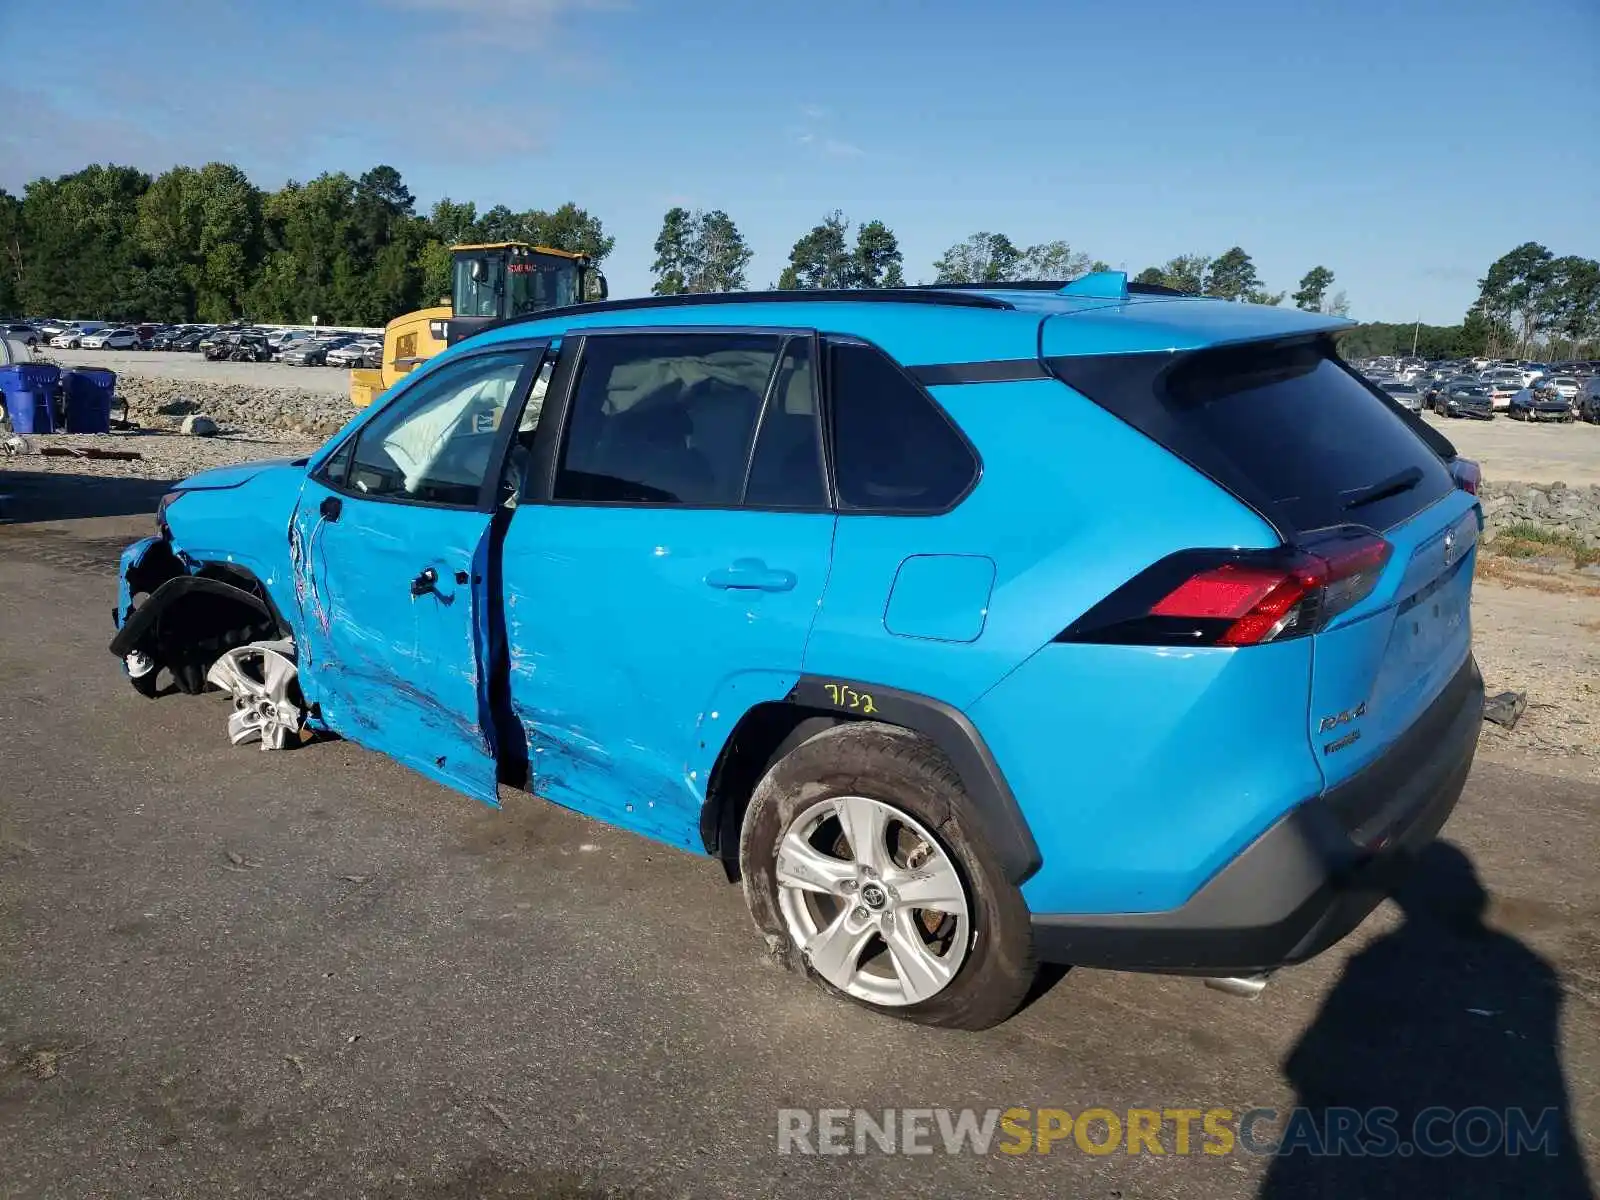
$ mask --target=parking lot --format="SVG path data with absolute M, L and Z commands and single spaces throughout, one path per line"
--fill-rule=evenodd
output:
M 0 1195 L 707 1196 L 1021 1196 L 1576 1195 L 1600 1161 L 1600 784 L 1480 759 L 1444 839 L 1469 859 L 1489 896 L 1486 927 L 1476 924 L 1462 860 L 1445 850 L 1426 862 L 1405 911 L 1388 904 L 1351 940 L 1245 1002 L 1179 979 L 1068 971 L 1011 1022 L 983 1035 L 943 1033 L 878 1018 L 828 998 L 767 961 L 736 890 L 714 866 L 510 792 L 490 811 L 355 746 L 330 740 L 277 756 L 227 745 L 220 697 L 140 699 L 105 652 L 115 554 L 147 529 L 158 484 L 52 476 L 9 481 L 28 502 L 0 533 L 0 740 L 5 756 L 0 861 Z M 1065 1139 L 1050 1154 L 779 1156 L 779 1108 L 1277 1108 L 1298 1104 L 1556 1108 L 1567 1143 L 1558 1157 L 1269 1159 L 1249 1154 L 1089 1154 Z M 66 488 L 105 517 L 45 521 Z
M 1600 426 L 1580 422 L 1568 424 L 1518 422 L 1501 417 L 1488 421 L 1443 418 L 1427 412 L 1423 418 L 1440 429 L 1456 446 L 1460 453 L 1483 464 L 1486 480 L 1561 481 L 1572 487 L 1600 483 Z

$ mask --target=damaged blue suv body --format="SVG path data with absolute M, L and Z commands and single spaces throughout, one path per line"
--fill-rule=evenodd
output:
M 323 733 L 354 740 L 491 805 L 504 785 L 724 862 L 770 943 L 829 990 L 918 1021 L 971 1028 L 1000 1022 L 1024 1000 L 1038 960 L 1209 976 L 1256 974 L 1315 955 L 1356 927 L 1453 808 L 1474 755 L 1483 690 L 1470 653 L 1469 599 L 1479 522 L 1475 496 L 1453 484 L 1449 446 L 1339 360 L 1332 317 L 1142 290 L 1111 273 L 1060 286 L 687 296 L 582 306 L 492 326 L 423 365 L 309 459 L 245 464 L 189 478 L 161 502 L 158 533 L 123 554 L 113 649 L 139 690 L 226 691 L 232 740 L 283 749 Z

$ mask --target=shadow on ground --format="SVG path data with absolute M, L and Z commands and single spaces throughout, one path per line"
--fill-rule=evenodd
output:
M 4 470 L 0 472 L 0 525 L 153 513 L 161 496 L 173 486 L 172 481 L 110 476 Z
M 1278 1123 L 1280 1146 L 1261 1187 L 1260 1200 L 1357 1196 L 1500 1197 L 1514 1195 L 1577 1198 L 1592 1196 L 1576 1140 L 1560 1053 L 1561 984 L 1553 966 L 1516 938 L 1483 924 L 1488 898 L 1471 860 L 1455 845 L 1439 842 L 1425 850 L 1414 873 L 1393 895 L 1405 916 L 1403 924 L 1350 959 L 1315 1019 L 1283 1064 L 1301 1109 Z

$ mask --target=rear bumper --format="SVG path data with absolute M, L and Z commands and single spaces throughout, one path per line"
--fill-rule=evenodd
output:
M 1105 968 L 1199 975 L 1254 974 L 1313 958 L 1355 929 L 1404 875 L 1420 851 L 1438 834 L 1457 802 L 1473 760 L 1482 719 L 1483 683 L 1470 656 L 1436 701 L 1393 747 L 1345 783 L 1297 806 L 1253 842 L 1178 909 L 1151 913 L 1078 915 L 1037 913 L 1032 919 L 1036 954 L 1044 961 Z

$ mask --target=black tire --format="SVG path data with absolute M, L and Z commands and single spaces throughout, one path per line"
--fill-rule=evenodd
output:
M 163 671 L 158 667 L 138 676 L 129 676 L 129 680 L 134 690 L 146 698 L 156 698 L 160 692 L 159 678 Z
M 746 904 L 772 950 L 785 965 L 804 972 L 824 990 L 878 1012 L 922 1024 L 970 1030 L 986 1029 L 1008 1019 L 1024 1001 L 1036 977 L 1029 913 L 1019 890 L 1006 878 L 975 820 L 957 774 L 937 747 L 907 730 L 876 722 L 849 722 L 820 732 L 781 757 L 757 786 L 745 815 L 740 842 L 740 862 Z M 778 843 L 796 817 L 835 797 L 850 794 L 865 795 L 903 811 L 933 833 L 967 888 L 972 918 L 968 955 L 949 984 L 928 1000 L 905 1006 L 877 1005 L 843 993 L 809 969 L 784 924 L 777 896 L 776 859 Z

